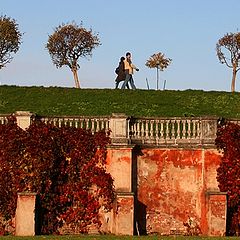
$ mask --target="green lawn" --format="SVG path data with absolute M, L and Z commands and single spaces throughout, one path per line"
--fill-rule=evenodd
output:
M 172 240 L 176 239 L 183 240 L 226 240 L 224 239 L 236 240 L 240 238 L 238 237 L 197 237 L 177 236 L 168 236 L 170 237 L 162 236 L 140 236 L 142 237 L 134 236 L 115 236 L 111 235 L 95 236 L 88 236 L 84 235 L 86 236 L 45 236 L 25 237 L 18 237 L 8 236 L 0 237 L 0 239 L 7 240 L 36 240 L 41 239 L 52 240 L 50 239 L 57 240 L 84 240 L 82 239 L 91 240 L 99 240 L 97 239 L 104 240 L 130 240 L 134 239 L 147 240 L 161 240 L 159 239 L 168 240 Z
M 30 111 L 40 115 L 46 115 L 50 116 L 57 115 L 81 115 L 88 116 L 93 115 L 97 116 L 100 115 L 104 116 L 113 113 L 124 113 L 130 116 L 140 116 L 151 117 L 160 116 L 164 117 L 181 116 L 213 116 L 233 118 L 233 117 L 240 118 L 240 93 L 221 92 L 213 91 L 209 92 L 198 90 L 190 90 L 180 91 L 168 90 L 164 91 L 148 90 L 134 90 L 96 89 L 81 89 L 69 88 L 51 87 L 47 88 L 43 87 L 28 87 L 6 86 L 0 86 L 0 114 L 12 113 L 18 110 Z

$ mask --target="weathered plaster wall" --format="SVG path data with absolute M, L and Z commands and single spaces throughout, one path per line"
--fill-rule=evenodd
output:
M 219 153 L 213 149 L 168 149 L 151 148 L 142 150 L 142 154 L 137 157 L 137 194 L 139 207 L 137 207 L 136 220 L 142 232 L 151 233 L 170 234 L 175 232 L 184 233 L 186 229 L 183 224 L 184 222 L 193 221 L 193 224 L 201 230 L 202 234 L 210 234 L 209 223 L 209 214 L 212 220 L 212 215 L 209 211 L 209 201 L 208 192 L 219 192 L 216 176 L 216 170 L 219 163 L 220 157 Z M 225 221 L 225 213 L 222 206 L 224 196 L 220 196 L 220 220 L 216 221 Z M 219 230 L 216 223 L 216 227 L 211 227 L 211 234 L 217 233 L 221 235 L 226 229 Z M 217 216 L 216 211 L 216 207 L 214 216 Z M 213 206 L 212 199 L 210 205 Z

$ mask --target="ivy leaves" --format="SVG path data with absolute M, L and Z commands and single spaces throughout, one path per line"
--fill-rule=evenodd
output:
M 108 134 L 102 131 L 94 134 L 86 130 L 70 127 L 63 127 L 59 128 L 49 124 L 45 124 L 41 122 L 33 122 L 28 129 L 24 131 L 16 125 L 15 120 L 11 117 L 6 125 L 0 125 L 0 172 L 1 176 L 0 183 L 0 213 L 6 219 L 10 219 L 14 217 L 16 207 L 17 193 L 23 191 L 36 192 L 40 198 L 43 218 L 42 227 L 42 233 L 48 234 L 53 233 L 57 233 L 59 229 L 64 223 L 70 226 L 78 229 L 78 231 L 84 233 L 88 231 L 89 225 L 94 224 L 100 226 L 98 211 L 101 206 L 104 206 L 106 210 L 111 210 L 114 197 L 114 191 L 113 180 L 110 174 L 106 172 L 106 147 L 110 140 Z

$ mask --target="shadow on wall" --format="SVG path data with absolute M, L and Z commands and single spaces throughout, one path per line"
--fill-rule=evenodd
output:
M 138 200 L 138 196 L 137 187 L 138 183 L 137 174 L 138 176 L 137 167 L 137 160 L 138 156 L 143 156 L 143 154 L 140 146 L 138 145 L 136 145 L 133 150 L 132 153 L 132 192 L 133 190 L 135 196 L 134 201 L 135 206 L 134 209 L 135 209 L 134 216 L 134 235 L 147 235 L 146 226 L 146 210 L 147 206 Z
M 137 200 L 136 201 L 136 219 L 135 223 L 136 223 L 135 229 L 136 235 L 147 235 L 146 224 L 146 205 L 141 202 Z
M 41 208 L 40 199 L 38 195 L 36 197 L 35 215 L 35 233 L 36 235 L 40 235 L 41 233 L 43 218 L 43 213 Z

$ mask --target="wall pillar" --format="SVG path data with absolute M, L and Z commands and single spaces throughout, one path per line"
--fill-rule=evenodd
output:
M 133 168 L 132 151 L 134 146 L 130 145 L 122 146 L 113 146 L 113 145 L 108 147 L 107 160 L 107 170 L 112 176 L 114 180 L 114 183 L 116 192 L 132 192 L 132 185 L 133 178 L 132 174 Z
M 18 236 L 34 236 L 35 234 L 35 212 L 36 198 L 36 194 L 34 193 L 18 193 L 17 204 L 16 214 L 15 216 L 16 220 L 16 224 L 15 235 Z
M 17 125 L 21 128 L 25 130 L 25 129 L 29 127 L 31 123 L 31 119 L 34 115 L 34 114 L 28 111 L 16 111 L 18 112 L 14 112 L 16 113 L 14 114 L 17 120 Z
M 111 232 L 118 235 L 134 235 L 134 204 L 133 181 L 133 149 L 135 145 L 130 145 L 129 130 L 129 118 L 124 114 L 113 114 L 110 120 L 111 140 L 111 146 L 108 147 L 107 162 L 107 168 L 108 172 L 113 176 L 116 193 L 116 197 L 114 207 L 112 211 L 111 224 Z

